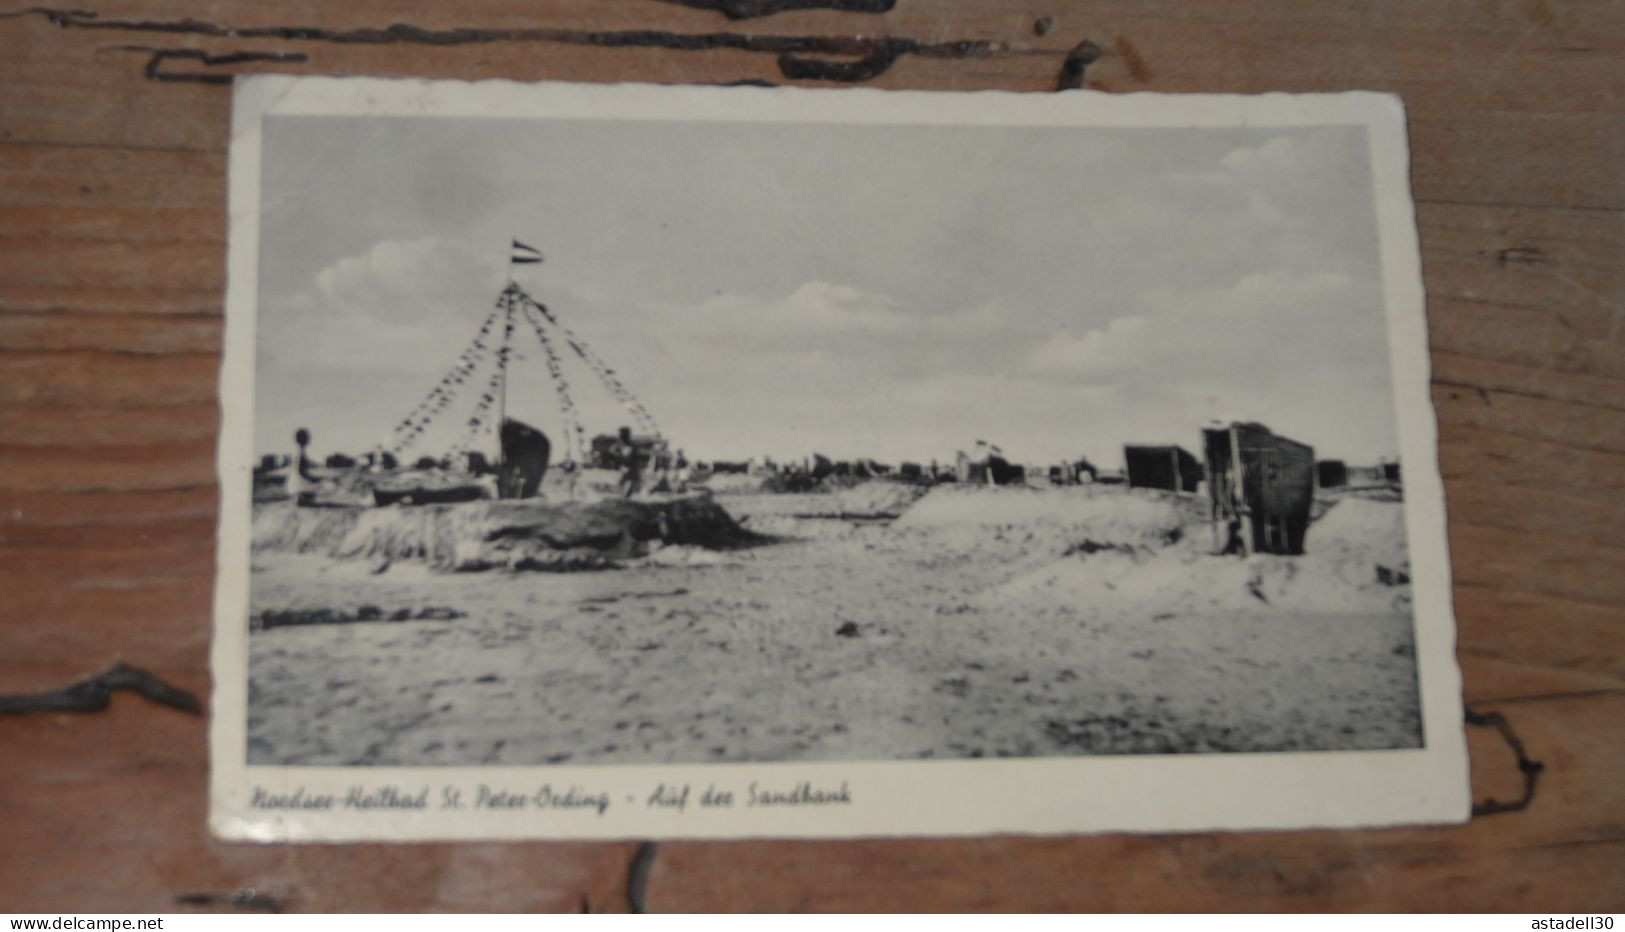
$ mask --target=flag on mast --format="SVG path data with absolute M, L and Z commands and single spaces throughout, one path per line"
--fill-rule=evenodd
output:
M 515 239 L 512 244 L 511 264 L 539 264 L 544 260 L 540 251 Z

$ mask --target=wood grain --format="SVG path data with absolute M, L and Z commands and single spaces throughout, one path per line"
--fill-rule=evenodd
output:
M 216 494 L 213 473 L 224 251 L 228 87 L 145 77 L 151 48 L 303 54 L 304 62 L 163 62 L 166 74 L 212 76 L 249 71 L 660 82 L 789 81 L 776 54 L 737 48 L 608 47 L 568 36 L 615 32 L 982 43 L 974 56 L 903 54 L 866 84 L 886 88 L 1054 90 L 1066 53 L 1087 38 L 1104 51 L 1084 76 L 1093 90 L 1245 92 L 1374 89 L 1401 93 L 1409 113 L 1466 699 L 1504 714 L 1546 771 L 1530 808 L 1444 829 L 931 841 L 670 843 L 660 846 L 647 891 L 651 909 L 878 910 L 1619 910 L 1625 906 L 1625 794 L 1619 790 L 1625 710 L 1625 519 L 1625 3 L 1606 0 L 1380 0 L 1352 5 L 1255 0 L 1194 4 L 1164 0 L 901 0 L 884 15 L 808 9 L 743 20 L 659 0 L 305 3 L 238 0 L 89 2 L 100 25 L 59 25 L 34 12 L 0 15 L 0 593 L 0 692 L 25 692 L 61 686 L 125 660 L 206 696 Z M 173 911 L 177 894 L 257 891 L 299 910 L 622 910 L 634 844 L 263 846 L 218 844 L 205 831 L 207 753 L 203 721 L 120 694 L 106 713 L 0 719 L 0 910 Z M 286 39 L 275 29 L 380 30 L 398 22 L 441 31 L 478 27 L 494 37 L 464 44 Z M 1476 792 L 1513 799 L 1522 786 L 1501 738 L 1471 730 Z M 239 33 L 156 26 L 190 19 Z

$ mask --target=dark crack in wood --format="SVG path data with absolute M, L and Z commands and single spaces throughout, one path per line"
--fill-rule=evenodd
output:
M 201 714 L 201 704 L 195 695 L 188 691 L 172 686 L 150 672 L 121 663 L 105 672 L 62 689 L 49 692 L 0 696 L 0 715 L 20 715 L 36 713 L 65 712 L 89 713 L 103 711 L 110 706 L 112 693 L 121 690 L 134 692 L 153 702 L 197 715 Z
M 894 7 L 897 0 L 662 0 L 677 5 L 721 13 L 730 20 L 739 20 L 762 17 L 786 11 L 811 10 L 826 10 L 847 13 L 859 13 L 880 14 L 890 12 Z
M 1553 260 L 1542 250 L 1536 247 L 1516 246 L 1508 246 L 1495 251 L 1495 264 L 1502 268 L 1517 264 L 1532 265 L 1544 265 L 1553 264 Z
M 1528 808 L 1535 796 L 1539 777 L 1545 765 L 1529 757 L 1521 740 L 1503 715 L 1495 712 L 1480 713 L 1468 708 L 1465 712 L 1465 722 L 1469 725 L 1480 727 L 1494 727 L 1515 754 L 1518 770 L 1523 774 L 1524 788 L 1521 798 L 1511 802 L 1501 802 L 1492 797 L 1473 804 L 1471 813 L 1475 817 L 1520 811 Z
M 234 27 L 196 19 L 160 20 L 105 18 L 89 11 L 36 7 L 7 13 L 11 16 L 36 15 L 61 28 L 153 33 L 231 39 L 263 39 L 369 45 L 414 44 L 447 47 L 505 42 L 539 42 L 615 48 L 649 48 L 676 51 L 731 50 L 776 55 L 781 72 L 791 79 L 849 82 L 868 80 L 880 74 L 905 55 L 944 59 L 985 58 L 1011 50 L 1007 43 L 983 40 L 928 42 L 905 37 L 753 35 L 725 32 L 691 34 L 657 30 L 580 30 L 560 28 L 466 28 L 430 29 L 402 22 L 379 28 L 336 29 L 312 26 L 268 26 Z M 829 56 L 841 60 L 829 61 L 805 56 Z M 1081 54 L 1075 48 L 1068 61 Z
M 1099 59 L 1103 50 L 1092 41 L 1085 39 L 1078 44 L 1068 53 L 1063 61 L 1059 77 L 1057 90 L 1063 91 L 1083 88 L 1087 67 Z
M 107 51 L 141 52 L 150 54 L 144 73 L 147 79 L 162 82 L 189 82 L 225 85 L 232 83 L 233 77 L 231 73 L 191 72 L 167 71 L 163 69 L 164 62 L 175 60 L 194 61 L 209 67 L 215 67 L 255 62 L 300 63 L 308 61 L 308 55 L 300 52 L 268 52 L 248 51 L 213 54 L 198 49 L 176 48 L 164 48 L 134 45 L 110 46 Z
M 974 40 L 962 40 L 927 44 L 911 38 L 890 37 L 874 38 L 829 38 L 829 48 L 808 50 L 820 54 L 862 56 L 854 60 L 845 61 L 806 58 L 794 51 L 781 52 L 778 63 L 781 73 L 794 80 L 815 80 L 837 82 L 863 82 L 883 74 L 900 58 L 906 55 L 953 59 L 986 58 L 1009 48 L 1005 44 Z
M 793 80 L 811 80 L 853 82 L 867 81 L 882 74 L 894 64 L 901 52 L 891 47 L 882 47 L 866 57 L 855 61 L 844 61 L 802 58 L 788 53 L 780 54 L 777 65 L 783 75 Z
M 250 889 L 242 889 L 230 893 L 220 892 L 193 892 L 177 893 L 172 896 L 175 903 L 183 905 L 217 909 L 224 907 L 277 914 L 282 912 L 285 904 L 280 897 Z
M 638 914 L 647 913 L 647 890 L 651 872 L 658 850 L 658 844 L 653 841 L 645 841 L 640 846 L 630 863 L 628 871 L 628 885 L 627 889 L 628 907 L 631 913 Z

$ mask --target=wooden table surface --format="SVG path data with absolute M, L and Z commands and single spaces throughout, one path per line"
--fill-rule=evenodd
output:
M 1068 83 L 1108 92 L 1398 91 L 1409 112 L 1466 701 L 1474 712 L 1501 714 L 1543 771 L 1529 806 L 1446 828 L 1185 835 L 830 842 L 661 843 L 645 860 L 649 910 L 1414 910 L 1588 911 L 1625 909 L 1625 335 L 1625 3 L 1608 0 L 1232 0 L 589 0 L 464 2 L 237 0 L 75 0 L 74 9 L 0 11 L 0 694 L 54 689 L 126 661 L 206 697 L 217 490 L 215 476 L 230 74 L 253 71 L 536 80 L 781 83 L 1051 92 Z M 636 843 L 260 846 L 214 842 L 206 832 L 206 720 L 119 693 L 105 712 L 0 717 L 0 910 L 625 910 Z M 1497 729 L 1470 727 L 1476 797 L 1515 800 L 1524 788 L 1513 751 Z

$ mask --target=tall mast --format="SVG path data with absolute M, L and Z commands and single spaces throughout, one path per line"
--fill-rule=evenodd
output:
M 510 338 L 513 328 L 513 313 L 514 307 L 513 284 L 510 280 L 509 288 L 505 289 L 503 300 L 503 331 L 502 342 L 497 355 L 499 374 L 496 426 L 497 442 L 497 462 L 499 470 L 504 460 L 501 431 L 505 416 L 507 369 Z
M 518 255 L 522 247 L 527 253 L 534 252 L 531 248 L 522 244 L 515 238 L 511 238 L 512 247 L 509 254 L 509 280 L 503 295 L 504 319 L 504 332 L 502 348 L 499 354 L 499 364 L 501 372 L 496 423 L 498 447 L 498 462 L 499 468 L 503 460 L 501 437 L 502 425 L 505 419 L 505 409 L 507 374 L 506 367 L 509 341 L 514 325 L 513 319 L 518 288 L 515 273 L 515 266 L 520 260 Z M 537 252 L 535 261 L 540 261 L 540 254 Z M 527 254 L 526 263 L 530 261 Z

